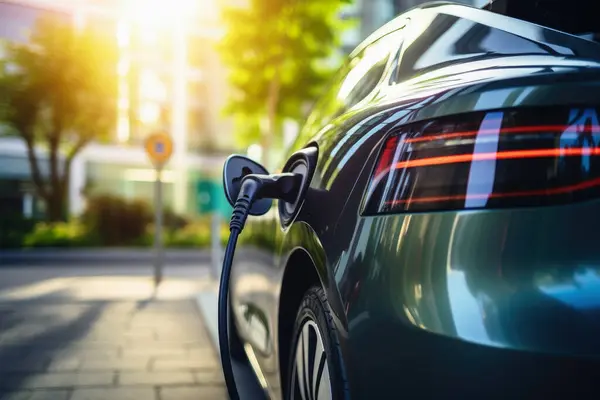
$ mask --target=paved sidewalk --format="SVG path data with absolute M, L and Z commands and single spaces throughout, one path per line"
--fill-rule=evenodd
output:
M 151 266 L 155 255 L 152 248 L 140 249 L 117 248 L 81 249 L 58 249 L 28 249 L 8 250 L 0 249 L 0 267 L 29 266 L 35 266 L 40 267 L 53 266 L 57 267 L 76 264 L 80 267 L 102 267 L 113 264 L 126 265 L 130 267 L 140 267 Z M 200 264 L 208 264 L 211 260 L 210 250 L 204 249 L 199 250 L 193 249 L 165 249 L 164 258 L 166 264 L 171 265 L 196 266 Z
M 39 400 L 87 400 L 106 399 L 115 400 L 226 399 L 221 370 L 207 332 L 192 296 L 183 289 L 188 280 L 167 280 L 164 286 L 167 294 L 141 300 L 115 295 L 114 288 L 122 288 L 124 293 L 130 288 L 151 288 L 148 278 L 116 277 L 92 277 L 67 280 L 63 278 L 8 290 L 0 290 L 0 399 Z M 196 280 L 193 292 L 202 284 Z M 44 293 L 40 285 L 49 286 Z M 179 298 L 170 292 L 179 292 Z

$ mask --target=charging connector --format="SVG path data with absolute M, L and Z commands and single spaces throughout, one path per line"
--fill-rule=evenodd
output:
M 243 177 L 230 222 L 230 235 L 225 252 L 219 288 L 218 307 L 218 321 L 220 356 L 226 384 L 230 399 L 239 400 L 239 395 L 235 382 L 229 344 L 229 320 L 228 316 L 229 306 L 229 286 L 232 264 L 238 237 L 243 230 L 254 201 L 267 198 L 280 200 L 292 203 L 296 201 L 300 190 L 302 179 L 301 174 L 287 173 L 266 175 L 250 174 Z

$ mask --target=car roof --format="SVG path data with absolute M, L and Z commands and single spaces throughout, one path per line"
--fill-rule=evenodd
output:
M 563 32 L 577 35 L 593 33 L 600 33 L 597 14 L 598 4 L 598 0 L 491 0 L 483 8 L 492 12 L 512 17 L 559 30 Z
M 372 33 L 351 52 L 352 57 L 374 42 L 389 34 L 402 28 L 406 25 L 407 18 L 409 18 L 419 10 L 429 8 L 435 6 L 450 5 L 455 6 L 459 6 L 472 9 L 476 7 L 449 1 L 431 1 L 429 2 L 420 4 L 408 9 Z
M 583 38 L 572 33 L 557 30 L 554 28 L 543 25 L 539 25 L 533 22 L 513 17 L 509 15 L 505 15 L 492 12 L 487 9 L 450 1 L 430 1 L 432 2 L 423 3 L 409 9 L 381 27 L 366 38 L 349 56 L 352 57 L 359 53 L 366 47 L 387 35 L 404 27 L 409 22 L 411 18 L 417 18 L 422 11 L 435 8 L 438 12 L 468 19 L 478 20 L 485 24 L 498 21 L 490 19 L 490 15 L 494 14 L 498 17 L 509 19 L 514 21 L 518 20 L 522 24 L 511 24 L 511 28 L 517 31 L 520 36 L 527 37 L 533 40 L 538 39 L 531 37 L 531 25 L 536 26 L 538 30 L 559 32 L 563 35 L 569 36 L 575 39 L 578 44 L 572 43 L 579 47 L 586 47 L 594 53 L 598 51 L 598 43 Z

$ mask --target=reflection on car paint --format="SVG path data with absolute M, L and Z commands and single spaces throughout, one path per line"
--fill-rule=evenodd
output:
M 390 46 L 389 71 L 383 72 L 382 83 L 351 109 L 342 109 L 334 87 L 308 118 L 290 153 L 314 141 L 319 148 L 319 162 L 298 219 L 283 231 L 277 218 L 249 221 L 241 247 L 260 251 L 241 254 L 238 261 L 246 261 L 247 269 L 234 268 L 232 291 L 234 302 L 263 310 L 267 328 L 254 328 L 257 363 L 265 374 L 272 398 L 281 398 L 281 375 L 289 338 L 280 336 L 279 329 L 295 316 L 279 314 L 282 298 L 299 282 L 287 279 L 290 273 L 313 274 L 326 290 L 354 398 L 392 397 L 399 393 L 419 393 L 424 398 L 437 398 L 435 391 L 481 387 L 478 398 L 490 398 L 486 382 L 501 382 L 502 393 L 522 394 L 521 387 L 532 387 L 537 378 L 531 372 L 568 375 L 560 358 L 536 358 L 538 354 L 600 355 L 599 300 L 592 293 L 598 281 L 591 271 L 600 270 L 600 256 L 596 250 L 600 202 L 592 197 L 577 204 L 495 210 L 452 210 L 364 216 L 359 212 L 386 135 L 403 127 L 476 112 L 492 114 L 474 131 L 490 130 L 488 137 L 460 137 L 478 145 L 477 154 L 498 153 L 503 134 L 495 131 L 493 113 L 520 107 L 554 107 L 586 109 L 580 105 L 600 106 L 600 45 L 538 26 L 471 8 L 437 3 L 413 9 L 407 16 L 412 20 L 398 36 L 397 47 Z M 559 139 L 556 150 L 573 145 L 575 128 L 543 133 Z M 242 290 L 257 272 L 271 282 L 255 293 Z M 563 157 L 587 168 L 584 151 L 590 144 L 578 144 L 582 157 Z M 498 371 L 512 371 L 520 377 L 515 382 Z M 567 113 L 560 128 L 578 120 Z M 474 208 L 484 204 L 468 190 Z M 591 117 L 585 121 L 589 133 L 596 129 Z M 435 385 L 423 385 L 423 370 Z M 481 176 L 491 176 L 490 159 Z M 475 382 L 464 383 L 464 376 L 478 376 Z M 489 200 L 490 182 L 481 191 Z M 411 137 L 417 145 L 422 136 Z M 346 76 L 340 75 L 338 90 Z M 263 344 L 270 352 L 258 351 Z M 550 124 L 539 120 L 537 126 Z

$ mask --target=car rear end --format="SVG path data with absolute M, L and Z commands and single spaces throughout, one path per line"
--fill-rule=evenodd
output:
M 352 353 L 366 373 L 360 377 L 380 388 L 395 386 L 400 379 L 404 387 L 445 398 L 444 388 L 481 396 L 493 388 L 504 394 L 518 395 L 549 394 L 548 390 L 596 386 L 600 344 L 600 93 L 596 104 L 585 105 L 529 107 L 487 110 L 426 120 L 397 127 L 389 133 L 378 152 L 366 191 L 356 238 L 364 239 L 364 246 L 352 253 L 354 275 L 347 275 L 354 290 L 347 298 Z
M 457 86 L 426 96 L 413 109 L 405 98 L 397 123 L 389 128 L 368 160 L 354 239 L 358 243 L 348 252 L 348 272 L 339 280 L 348 323 L 347 351 L 354 396 L 441 398 L 532 398 L 536 396 L 563 398 L 597 396 L 600 365 L 600 70 L 597 65 L 580 66 L 574 57 L 571 66 L 557 64 L 535 74 L 510 74 L 503 79 L 502 59 L 498 58 L 497 76 L 468 84 L 453 75 L 447 79 Z M 532 65 L 514 66 L 526 70 Z

